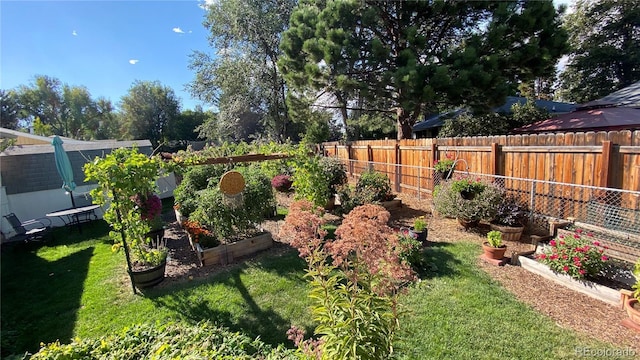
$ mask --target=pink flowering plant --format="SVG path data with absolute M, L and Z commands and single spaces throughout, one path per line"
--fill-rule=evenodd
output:
M 585 233 L 580 229 L 576 229 L 574 233 L 566 236 L 561 235 L 549 242 L 550 247 L 541 254 L 536 255 L 537 260 L 544 264 L 548 265 L 550 269 L 557 273 L 566 274 L 576 279 L 582 279 L 588 276 L 596 276 L 604 267 L 609 259 L 604 253 L 606 247 L 594 240 L 591 233 Z

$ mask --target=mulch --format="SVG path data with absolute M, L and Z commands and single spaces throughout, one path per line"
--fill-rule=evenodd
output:
M 627 317 L 626 313 L 621 307 L 613 306 L 566 288 L 517 266 L 508 265 L 497 267 L 478 259 L 478 266 L 519 300 L 550 318 L 562 328 L 575 331 L 587 337 L 609 343 L 613 346 L 630 348 L 640 355 L 640 334 L 621 325 L 621 321 Z M 472 231 L 466 231 L 453 219 L 444 218 L 431 214 L 430 201 L 400 194 L 404 206 L 391 211 L 391 227 L 398 228 L 410 226 L 416 216 L 425 216 L 428 222 L 428 241 L 433 242 L 450 242 L 469 241 L 481 244 L 487 236 L 488 225 Z M 209 276 L 239 265 L 239 263 L 201 267 L 195 253 L 190 246 L 186 234 L 172 218 L 165 219 L 172 222 L 166 234 L 169 257 L 166 270 L 166 279 L 156 287 L 164 287 Z M 282 219 L 263 222 L 262 227 L 273 234 L 276 246 L 255 256 L 257 257 L 278 255 L 291 250 L 289 246 L 278 241 L 277 235 Z M 534 249 L 526 232 L 519 242 L 507 242 L 508 250 L 506 256 L 510 256 L 513 251 L 521 252 Z M 277 199 L 280 204 L 287 206 L 292 200 L 291 195 L 279 194 Z

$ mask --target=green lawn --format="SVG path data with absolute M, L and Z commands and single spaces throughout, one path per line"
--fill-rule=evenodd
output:
M 214 276 L 185 282 L 179 285 L 147 291 L 144 296 L 134 296 L 126 277 L 124 255 L 111 253 L 106 223 L 98 221 L 84 227 L 84 234 L 64 229 L 55 229 L 55 240 L 43 246 L 23 246 L 3 250 L 1 287 L 2 355 L 37 350 L 40 342 L 49 342 L 59 339 L 64 343 L 73 336 L 88 337 L 110 333 L 136 323 L 175 320 L 194 322 L 206 319 L 272 344 L 284 343 L 291 346 L 285 334 L 291 323 L 308 329 L 308 333 L 313 327 L 307 307 L 304 264 L 293 251 L 280 256 L 264 255 Z M 432 265 L 431 271 L 421 274 L 422 282 L 411 287 L 401 300 L 404 312 L 397 347 L 400 358 L 413 359 L 439 358 L 482 359 L 513 358 L 573 358 L 575 347 L 608 348 L 612 345 L 593 342 L 561 329 L 550 320 L 519 302 L 475 265 L 481 248 L 475 244 L 462 242 L 454 244 L 437 244 L 426 250 L 424 254 Z

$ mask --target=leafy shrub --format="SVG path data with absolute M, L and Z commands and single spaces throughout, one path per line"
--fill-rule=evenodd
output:
M 590 234 L 583 235 L 582 229 L 577 229 L 574 233 L 567 236 L 559 235 L 556 239 L 549 241 L 550 248 L 539 254 L 536 257 L 540 262 L 549 266 L 554 272 L 567 274 L 576 279 L 580 279 L 586 276 L 595 276 L 603 269 L 609 258 L 603 254 L 604 249 L 600 247 L 600 243 L 596 241 L 592 241 Z
M 341 213 L 346 214 L 358 206 L 360 206 L 369 203 L 375 203 L 376 194 L 370 191 L 366 191 L 366 188 L 359 191 L 355 187 L 348 184 L 345 184 L 337 188 L 337 193 L 340 199 Z
M 471 200 L 466 200 L 462 198 L 459 192 L 452 189 L 452 182 L 448 181 L 440 184 L 434 192 L 433 199 L 434 206 L 437 212 L 446 217 L 458 218 L 466 220 L 485 220 L 489 221 L 493 219 L 498 205 L 501 203 L 504 196 L 504 191 L 494 184 L 487 184 L 484 189 Z
M 212 231 L 221 242 L 243 237 L 256 230 L 256 225 L 263 221 L 273 210 L 275 206 L 275 201 L 269 179 L 261 173 L 259 168 L 255 166 L 238 168 L 245 178 L 245 188 L 242 195 L 243 203 L 237 207 L 226 205 L 224 196 L 217 187 L 210 187 L 198 193 L 196 210 L 192 214 L 192 219 L 199 222 Z
M 496 224 L 505 226 L 516 227 L 524 226 L 528 215 L 528 211 L 526 207 L 519 205 L 516 201 L 511 198 L 506 197 L 497 207 L 495 216 L 492 222 Z
M 281 192 L 285 192 L 289 191 L 292 185 L 293 181 L 292 182 L 290 175 L 281 174 L 280 175 L 276 175 L 271 181 L 271 183 L 272 187 Z
M 349 213 L 336 231 L 336 241 L 325 240 L 323 210 L 306 201 L 297 201 L 292 204 L 280 232 L 281 237 L 297 248 L 301 256 L 308 264 L 307 276 L 311 283 L 310 297 L 313 302 L 312 312 L 318 324 L 314 332 L 321 337 L 317 340 L 303 340 L 303 335 L 298 329 L 292 328 L 289 334 L 295 341 L 300 350 L 310 357 L 319 356 L 324 359 L 386 359 L 390 357 L 395 333 L 398 325 L 396 308 L 398 291 L 402 285 L 414 278 L 412 270 L 400 260 L 399 254 L 401 247 L 398 237 L 387 224 L 390 214 L 380 206 L 370 204 L 358 207 Z
M 408 234 L 399 234 L 399 244 L 400 250 L 398 255 L 401 261 L 406 264 L 410 265 L 412 269 L 416 270 L 422 268 L 424 264 L 424 258 L 422 254 L 422 243 Z
M 197 208 L 198 200 L 198 192 L 209 187 L 210 179 L 219 180 L 224 173 L 229 170 L 230 166 L 220 165 L 200 165 L 189 167 L 184 174 L 181 182 L 174 190 L 174 197 L 175 205 L 179 208 L 182 215 L 189 217 L 192 212 Z
M 427 225 L 426 221 L 424 217 L 425 216 L 421 216 L 417 218 L 416 218 L 413 223 L 413 229 L 417 232 L 421 232 L 426 229 Z
M 194 325 L 190 325 L 182 323 L 150 324 L 141 324 L 125 328 L 115 334 L 106 335 L 98 338 L 90 338 L 84 339 L 76 338 L 69 344 L 51 343 L 43 347 L 30 358 L 34 360 L 79 359 L 177 359 L 182 358 L 197 359 L 219 359 L 223 358 L 244 359 L 266 358 L 279 359 L 296 359 L 294 351 L 285 349 L 281 347 L 273 348 L 257 339 L 252 339 L 245 335 L 215 326 L 208 322 L 201 322 Z
M 356 192 L 360 194 L 367 193 L 371 193 L 374 202 L 379 202 L 388 200 L 391 195 L 391 187 L 389 178 L 384 174 L 377 172 L 371 169 L 361 175 L 356 184 Z
M 347 183 L 347 177 L 346 168 L 344 164 L 338 158 L 330 157 L 321 157 L 319 161 L 323 172 L 328 177 L 329 181 L 329 186 L 332 193 L 335 194 L 337 190 L 337 187 Z
M 319 156 L 309 156 L 306 152 L 297 155 L 294 167 L 293 184 L 296 199 L 306 199 L 319 206 L 324 206 L 327 202 L 331 194 L 330 185 L 330 180 L 325 174 L 321 165 Z

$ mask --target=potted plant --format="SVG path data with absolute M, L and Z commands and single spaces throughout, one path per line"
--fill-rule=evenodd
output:
M 462 178 L 452 182 L 452 190 L 459 193 L 462 198 L 466 200 L 472 200 L 474 197 L 485 189 L 486 185 L 478 180 L 473 180 L 469 178 Z
M 485 258 L 495 260 L 499 260 L 503 259 L 507 248 L 503 243 L 502 234 L 498 231 L 493 230 L 488 232 L 487 237 L 487 241 L 483 243 L 483 251 Z
M 633 286 L 634 291 L 621 291 L 622 293 L 623 306 L 626 310 L 629 317 L 632 327 L 640 331 L 640 258 L 636 261 L 633 273 L 636 279 L 636 282 Z
M 504 240 L 509 241 L 518 241 L 521 237 L 528 214 L 526 207 L 519 205 L 513 198 L 504 198 L 504 200 L 498 205 L 494 219 L 491 221 L 490 226 L 492 230 L 501 231 Z
M 424 244 L 426 243 L 427 233 L 427 224 L 424 216 L 420 216 L 414 220 L 413 225 L 409 229 L 409 234 L 414 238 Z
M 151 223 L 147 218 L 143 218 L 143 209 L 135 200 L 153 193 L 156 188 L 156 183 L 164 164 L 159 158 L 148 156 L 139 152 L 136 147 L 130 149 L 124 148 L 115 149 L 109 154 L 102 158 L 97 158 L 92 162 L 85 164 L 84 169 L 86 181 L 97 181 L 97 186 L 91 193 L 94 202 L 100 205 L 109 205 L 104 214 L 104 218 L 110 225 L 113 230 L 110 234 L 115 243 L 113 250 L 124 249 L 125 255 L 134 293 L 136 293 L 136 287 L 142 288 L 152 286 L 163 280 L 167 253 L 166 247 L 153 248 L 147 235 L 151 230 Z M 147 213 L 145 217 L 153 214 Z
M 440 179 L 445 180 L 449 179 L 453 175 L 455 161 L 452 156 L 447 154 L 444 159 L 440 159 L 435 161 L 434 166 L 435 171 L 440 174 Z

